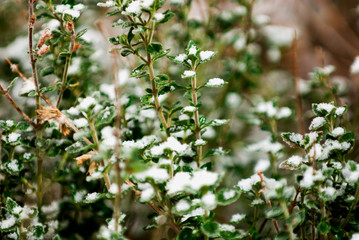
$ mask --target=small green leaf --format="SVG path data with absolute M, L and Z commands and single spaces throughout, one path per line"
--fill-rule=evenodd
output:
M 14 85 L 19 78 L 17 77 L 15 77 L 10 83 L 6 89 L 5 91 L 8 92 Z
M 331 228 L 331 227 L 327 222 L 323 221 L 319 223 L 317 227 L 317 228 L 319 232 L 319 233 L 324 234 L 330 233 L 329 232 Z
M 278 217 L 283 214 L 283 212 L 282 208 L 278 207 L 274 207 L 272 208 L 267 210 L 266 213 L 266 217 L 271 219 L 274 218 Z
M 158 53 L 163 49 L 161 44 L 159 43 L 152 43 L 148 46 L 147 51 L 148 53 L 153 54 Z
M 133 53 L 131 50 L 126 49 L 122 51 L 121 54 L 124 58 L 125 57 Z
M 233 189 L 222 189 L 218 192 L 217 196 L 217 200 L 219 205 L 225 206 L 230 204 L 236 201 L 237 201 L 240 196 L 240 193 Z
M 219 223 L 212 220 L 209 220 L 201 224 L 201 229 L 204 234 L 209 237 L 218 237 L 219 235 Z
M 101 126 L 105 124 L 108 124 L 114 119 L 115 115 L 115 107 L 113 106 L 109 107 L 107 107 L 99 113 L 99 114 L 96 119 L 96 123 L 95 126 L 97 127 Z

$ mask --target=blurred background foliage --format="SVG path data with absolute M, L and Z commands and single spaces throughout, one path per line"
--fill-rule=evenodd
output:
M 209 147 L 220 146 L 230 151 L 230 155 L 217 158 L 220 162 L 216 167 L 228 170 L 222 185 L 230 186 L 237 183 L 239 179 L 253 175 L 252 170 L 258 159 L 267 158 L 266 154 L 249 154 L 246 148 L 249 144 L 269 136 L 263 130 L 272 131 L 273 127 L 267 118 L 255 114 L 253 110 L 259 102 L 273 101 L 280 107 L 288 107 L 295 109 L 295 92 L 293 75 L 297 74 L 300 79 L 306 129 L 312 116 L 310 103 L 333 101 L 333 89 L 342 103 L 348 104 L 351 110 L 350 115 L 345 123 L 351 130 L 358 130 L 358 94 L 359 75 L 350 75 L 350 66 L 359 52 L 359 6 L 357 0 L 259 0 L 254 2 L 242 0 L 235 1 L 225 0 L 172 0 L 167 3 L 176 15 L 169 23 L 161 25 L 154 38 L 166 48 L 172 48 L 171 55 L 182 53 L 189 40 L 193 40 L 204 50 L 211 50 L 219 52 L 214 60 L 199 70 L 199 81 L 203 82 L 213 77 L 221 77 L 230 83 L 221 90 L 207 90 L 201 101 L 205 103 L 201 110 L 205 117 L 231 119 L 230 125 L 207 133 Z M 99 89 L 100 84 L 111 82 L 111 62 L 107 38 L 119 34 L 120 29 L 111 27 L 112 22 L 117 19 L 105 17 L 106 9 L 96 7 L 98 1 L 92 0 L 83 1 L 67 0 L 53 3 L 85 4 L 87 9 L 76 24 L 77 31 L 88 27 L 82 47 L 72 61 L 71 82 L 79 85 L 64 94 L 64 109 L 71 107 L 81 97 L 92 91 Z M 8 83 L 15 77 L 4 58 L 8 56 L 29 77 L 30 71 L 27 49 L 27 0 L 2 0 L 0 6 L 0 83 Z M 60 204 L 59 220 L 66 222 L 60 233 L 66 239 L 90 239 L 104 220 L 112 214 L 112 209 L 101 201 L 81 208 L 65 201 Z M 141 229 L 148 223 L 143 213 L 150 213 L 150 208 L 137 203 L 132 195 L 127 195 L 122 206 L 131 213 L 126 224 L 128 235 L 131 239 L 160 239 L 162 229 L 145 232 Z M 100 183 L 85 181 L 86 176 L 77 166 L 73 166 L 71 171 L 75 174 L 71 179 L 57 179 L 57 183 L 52 183 L 45 202 L 49 203 L 55 200 L 61 200 L 68 192 L 61 184 L 89 190 L 98 189 Z M 314 67 L 323 67 L 330 64 L 335 66 L 336 70 L 331 76 L 330 81 L 334 87 L 330 89 L 309 73 L 314 71 Z M 182 69 L 172 65 L 168 60 L 157 63 L 156 68 L 179 82 L 184 83 L 180 76 Z M 290 118 L 280 120 L 277 125 L 278 132 L 299 130 L 294 111 Z M 21 119 L 3 97 L 0 100 L 0 119 Z M 227 219 L 231 213 L 240 209 L 248 204 L 244 199 L 237 204 L 218 209 L 217 218 Z M 34 107 L 34 100 L 18 96 L 17 92 L 20 86 L 15 85 L 12 91 L 13 98 L 29 113 Z M 40 80 L 48 86 L 61 79 L 61 66 L 51 74 L 42 76 Z M 61 58 L 42 61 L 39 68 L 41 72 L 50 66 L 55 68 L 62 65 Z M 122 68 L 128 71 L 136 66 L 136 59 L 122 58 Z M 170 105 L 183 98 L 180 93 L 170 94 L 165 101 Z M 58 165 L 59 161 L 45 163 L 51 180 L 51 170 Z M 35 32 L 39 32 L 49 20 L 44 18 L 37 23 Z M 146 88 L 149 82 L 142 81 L 133 84 Z M 131 95 L 135 90 L 134 85 L 128 84 L 127 90 Z M 293 47 L 294 29 L 297 37 L 296 48 Z M 354 150 L 351 157 L 357 160 L 358 153 Z M 268 28 L 268 26 L 279 26 L 283 28 Z M 286 149 L 285 154 L 293 151 Z M 293 61 L 293 53 L 297 63 Z

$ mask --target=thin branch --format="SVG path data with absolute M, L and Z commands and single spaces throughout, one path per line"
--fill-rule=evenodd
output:
M 23 112 L 20 108 L 15 102 L 9 94 L 5 90 L 0 83 L 0 90 L 2 93 L 9 101 L 13 106 L 19 113 L 19 114 L 23 116 L 23 118 L 27 121 L 36 129 L 37 127 L 36 123 L 32 121 L 28 115 Z
M 64 93 L 67 88 L 66 87 L 68 71 L 70 65 L 71 59 L 74 49 L 75 44 L 76 36 L 74 28 L 74 24 L 73 22 L 69 22 L 68 25 L 68 29 L 70 30 L 71 34 L 71 41 L 69 49 L 69 56 L 66 56 L 65 66 L 64 69 L 62 78 L 62 82 L 60 91 L 57 102 L 56 106 L 59 108 L 61 103 L 62 98 Z

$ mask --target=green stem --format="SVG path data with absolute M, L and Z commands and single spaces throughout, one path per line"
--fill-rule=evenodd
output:
M 195 75 L 191 80 L 192 88 L 191 95 L 192 93 L 192 102 L 196 109 L 194 113 L 195 127 L 195 132 L 196 138 L 197 140 L 201 139 L 201 130 L 199 120 L 199 112 L 197 108 L 198 103 L 197 94 L 197 79 Z M 197 146 L 197 156 L 198 154 L 197 163 L 197 167 L 200 168 L 200 166 L 202 159 L 202 146 Z M 193 71 L 195 70 L 193 66 Z
M 345 227 L 349 222 L 350 221 L 353 210 L 355 209 L 359 199 L 359 185 L 357 182 L 356 187 L 356 189 L 354 202 L 353 202 L 347 215 L 342 226 L 343 227 Z
M 62 78 L 62 82 L 60 91 L 57 102 L 56 107 L 59 108 L 60 106 L 63 95 L 66 89 L 67 77 L 68 73 L 68 69 L 70 65 L 72 55 L 75 43 L 76 37 L 74 30 L 72 30 L 71 33 L 71 41 L 69 51 L 70 55 L 66 57 L 66 59 L 63 74 Z
M 289 216 L 289 212 L 285 201 L 281 199 L 280 204 L 284 214 L 285 220 L 288 220 L 290 215 Z M 287 226 L 289 234 L 289 238 L 290 240 L 294 240 L 293 226 L 292 225 L 289 221 L 287 224 Z

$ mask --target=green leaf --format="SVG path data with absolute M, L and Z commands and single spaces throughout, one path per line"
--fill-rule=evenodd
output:
M 54 67 L 51 66 L 43 68 L 40 72 L 41 76 L 46 76 L 54 73 L 55 71 Z
M 180 233 L 177 235 L 176 240 L 197 240 L 196 236 L 193 234 L 193 230 L 190 228 L 186 228 L 182 229 Z
M 152 98 L 152 94 L 147 94 L 141 97 L 141 103 L 144 105 L 150 105 L 149 99 L 150 100 Z
M 319 223 L 317 227 L 317 228 L 319 232 L 319 233 L 324 234 L 330 233 L 329 232 L 331 228 L 331 227 L 327 222 L 323 221 Z
M 352 140 L 355 136 L 353 132 L 346 132 L 345 134 L 340 137 L 340 142 L 346 142 Z
M 201 224 L 201 229 L 204 234 L 209 237 L 218 237 L 219 235 L 219 223 L 212 220 L 209 220 Z
M 40 89 L 40 93 L 52 92 L 56 90 L 57 88 L 57 86 L 51 86 L 47 87 L 44 87 Z
M 83 36 L 88 30 L 88 28 L 87 28 L 80 30 L 76 35 L 77 38 L 79 38 Z
M 147 51 L 148 53 L 152 54 L 159 53 L 163 48 L 161 44 L 159 43 L 152 43 L 148 46 Z
M 153 61 L 155 61 L 160 58 L 166 55 L 170 52 L 170 49 L 165 49 L 167 50 L 164 50 L 159 53 L 154 55 L 153 57 Z
M 133 30 L 135 28 L 131 27 L 127 35 L 127 41 L 130 46 L 131 44 L 131 42 L 134 37 Z
M 240 193 L 237 191 L 233 189 L 222 189 L 218 192 L 217 196 L 217 200 L 219 205 L 225 206 L 230 204 L 236 201 L 237 201 L 240 196 Z
M 278 207 L 274 207 L 272 208 L 267 210 L 266 213 L 266 217 L 271 219 L 274 218 L 281 216 L 283 213 L 283 212 L 282 208 Z
M 291 224 L 293 227 L 294 228 L 303 223 L 305 219 L 305 210 L 301 210 L 301 211 L 296 212 L 290 215 L 290 217 L 286 220 L 287 224 Z
M 169 10 L 166 11 L 162 13 L 165 15 L 163 19 L 157 22 L 158 23 L 165 23 L 169 21 L 175 14 Z
M 287 132 L 288 133 L 283 133 L 281 134 L 283 141 L 289 145 L 289 146 L 293 148 L 302 147 L 302 143 L 303 137 L 301 134 L 297 133 L 293 133 Z
M 131 71 L 130 77 L 136 77 L 143 72 L 143 71 L 146 67 L 148 65 L 144 64 L 142 64 L 136 67 L 136 68 Z
M 83 151 L 87 150 L 91 147 L 88 144 L 83 141 L 78 141 L 73 144 L 67 147 L 65 150 L 66 151 L 71 154 L 74 154 L 79 153 Z
M 95 126 L 98 127 L 103 125 L 108 124 L 114 119 L 115 115 L 115 107 L 113 106 L 109 107 L 107 107 L 99 113 L 99 114 L 96 119 L 96 123 Z
M 133 53 L 131 50 L 126 49 L 122 51 L 121 54 L 124 58 L 125 57 Z
M 17 129 L 23 131 L 27 130 L 30 126 L 30 123 L 26 121 L 22 121 L 18 122 L 18 123 L 16 127 Z
M 5 91 L 8 92 L 14 85 L 19 78 L 17 77 L 15 77 L 10 83 L 7 87 Z
M 14 215 L 19 216 L 20 211 L 16 210 L 20 207 L 12 198 L 8 197 L 7 196 L 6 203 L 6 209 L 12 214 L 16 214 Z
M 11 161 L 5 164 L 5 167 L 8 172 L 13 175 L 17 175 L 23 168 L 23 164 L 19 161 L 15 159 L 16 160 L 11 160 Z
M 42 237 L 45 232 L 44 229 L 43 225 L 36 225 L 31 227 L 30 227 L 29 231 L 32 232 L 33 236 L 37 237 L 38 238 Z
M 159 74 L 154 78 L 156 79 L 154 79 L 156 83 L 160 85 L 160 86 L 165 84 L 168 83 L 169 79 L 169 76 L 165 74 Z

